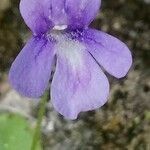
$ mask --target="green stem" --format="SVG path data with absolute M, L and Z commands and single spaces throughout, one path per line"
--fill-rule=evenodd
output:
M 31 146 L 31 150 L 36 150 L 38 142 L 40 141 L 41 143 L 41 126 L 42 120 L 46 110 L 45 107 L 45 106 L 47 102 L 48 94 L 46 93 L 41 100 L 39 107 L 40 106 L 39 108 L 37 121 L 35 131 L 33 138 L 32 145 Z

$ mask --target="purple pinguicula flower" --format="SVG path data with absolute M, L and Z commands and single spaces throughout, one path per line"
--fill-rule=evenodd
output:
M 25 22 L 32 31 L 33 35 L 27 43 L 14 62 L 10 70 L 9 77 L 10 83 L 18 92 L 25 96 L 36 98 L 42 96 L 48 85 L 50 79 L 53 66 L 56 65 L 51 85 L 51 92 L 50 92 L 52 104 L 57 111 L 68 119 L 76 119 L 80 112 L 97 109 L 105 104 L 108 98 L 109 92 L 109 82 L 102 70 L 106 71 L 113 76 L 120 79 L 126 75 L 132 63 L 132 57 L 130 52 L 126 45 L 116 38 L 106 33 L 88 27 L 98 12 L 101 2 L 100 0 L 32 0 L 21 0 L 20 6 L 20 10 Z

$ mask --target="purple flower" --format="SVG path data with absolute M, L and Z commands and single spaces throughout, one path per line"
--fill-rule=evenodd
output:
M 98 108 L 105 104 L 107 100 L 109 92 L 109 82 L 102 70 L 103 67 L 108 73 L 117 78 L 125 77 L 132 63 L 132 57 L 130 52 L 126 45 L 116 38 L 103 32 L 88 27 L 91 22 L 96 15 L 99 9 L 101 1 L 99 0 L 73 0 L 21 0 L 20 9 L 22 15 L 26 23 L 33 33 L 33 35 L 16 59 L 12 65 L 9 76 L 11 84 L 14 88 L 24 96 L 36 98 L 41 96 L 47 88 L 51 75 L 53 65 L 56 64 L 56 68 L 51 85 L 51 98 L 53 105 L 58 112 L 67 118 L 72 119 L 76 119 L 79 112 L 91 110 Z

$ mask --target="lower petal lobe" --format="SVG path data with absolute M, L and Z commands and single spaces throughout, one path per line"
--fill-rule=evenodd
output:
M 58 112 L 64 116 L 69 119 L 76 119 L 78 114 L 83 111 L 93 110 L 100 107 L 106 103 L 109 92 L 109 84 L 107 78 L 102 71 L 98 65 L 92 57 L 79 42 L 69 39 L 70 40 L 66 40 L 68 39 L 61 41 L 65 43 L 59 43 L 57 47 L 58 51 L 57 52 L 57 61 L 56 68 L 53 79 L 51 87 L 51 94 L 52 102 L 55 108 Z
M 10 70 L 9 75 L 9 79 L 12 86 L 20 93 L 25 96 L 30 97 L 37 98 L 41 96 L 47 88 L 51 73 L 52 66 L 54 54 L 54 45 L 44 37 L 38 38 L 40 37 L 32 37 L 17 57 L 15 61 L 13 63 Z

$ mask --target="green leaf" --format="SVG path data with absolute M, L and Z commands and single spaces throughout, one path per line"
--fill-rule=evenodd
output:
M 1 114 L 0 117 L 0 150 L 30 150 L 31 148 L 31 144 L 33 139 L 34 129 L 31 128 L 29 122 L 24 118 L 18 115 L 10 114 Z M 38 140 L 37 144 L 38 142 L 37 150 L 41 150 L 40 142 Z

